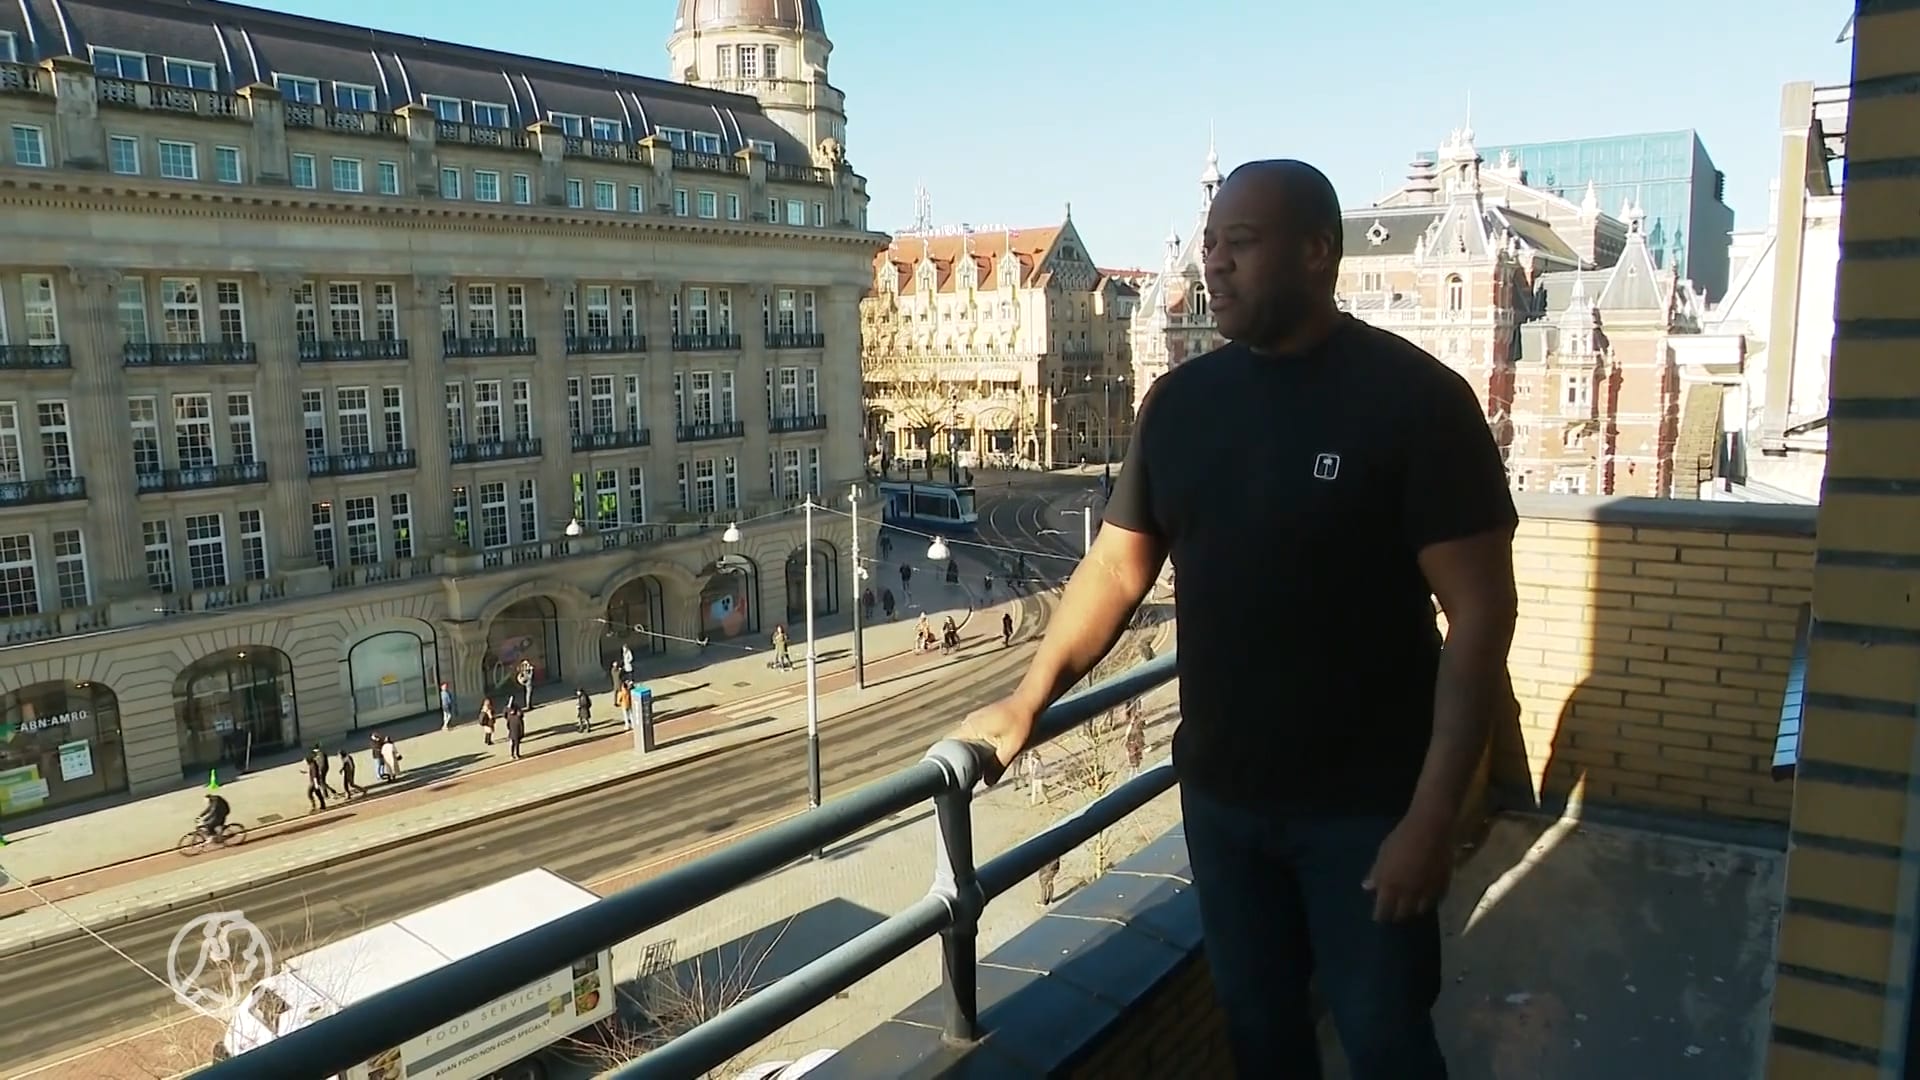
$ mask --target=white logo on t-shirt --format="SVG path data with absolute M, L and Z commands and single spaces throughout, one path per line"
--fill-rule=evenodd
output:
M 1316 479 L 1330 481 L 1336 479 L 1338 474 L 1341 460 L 1339 455 L 1331 453 L 1319 453 L 1314 460 L 1313 474 Z

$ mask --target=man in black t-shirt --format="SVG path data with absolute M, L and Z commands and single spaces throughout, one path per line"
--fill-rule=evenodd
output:
M 969 717 L 959 735 L 992 746 L 991 780 L 1027 746 L 1038 714 L 1090 671 L 1117 638 L 1169 556 L 1176 570 L 1182 720 L 1174 740 L 1186 835 L 1212 973 L 1241 1076 L 1319 1077 L 1308 981 L 1316 977 L 1357 1080 L 1437 1080 L 1447 1075 L 1430 1016 L 1441 983 L 1437 907 L 1451 871 L 1451 832 L 1497 711 L 1509 703 L 1504 665 L 1516 613 L 1510 543 L 1517 522 L 1501 460 L 1473 388 L 1417 346 L 1339 313 L 1333 297 L 1343 242 L 1338 198 L 1322 173 L 1298 161 L 1243 165 L 1224 183 L 1208 215 L 1205 272 L 1214 318 L 1230 345 L 1177 366 L 1150 388 L 1093 548 L 1074 575 L 1025 680 L 1012 696 Z M 1436 598 L 1449 617 L 1444 651 L 1432 604 Z

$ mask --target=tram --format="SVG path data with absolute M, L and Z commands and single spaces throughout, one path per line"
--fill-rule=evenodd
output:
M 978 526 L 974 487 L 928 481 L 882 480 L 879 485 L 883 524 L 914 526 L 945 532 L 971 532 Z

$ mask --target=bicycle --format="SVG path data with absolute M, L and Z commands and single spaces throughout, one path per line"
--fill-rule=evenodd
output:
M 198 854 L 209 846 L 222 847 L 237 846 L 245 842 L 247 831 L 245 827 L 237 823 L 229 822 L 220 827 L 217 833 L 209 834 L 197 828 L 182 836 L 176 847 L 177 852 L 190 856 Z

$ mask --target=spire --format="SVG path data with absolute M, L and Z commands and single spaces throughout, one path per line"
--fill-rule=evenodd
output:
M 1594 182 L 1590 180 L 1587 186 L 1580 205 L 1581 212 L 1585 216 L 1595 216 L 1599 213 L 1597 191 Z
M 1170 271 L 1175 267 L 1181 247 L 1181 240 L 1176 223 L 1170 230 L 1165 242 L 1165 252 L 1164 259 L 1166 268 Z
M 929 235 L 933 228 L 930 193 L 922 181 L 916 185 L 914 195 L 914 211 L 915 217 L 913 231 Z
M 1205 167 L 1201 176 L 1202 198 L 1202 213 L 1209 211 L 1222 183 L 1222 175 L 1219 168 L 1219 158 L 1213 125 L 1210 121 L 1209 144 Z

